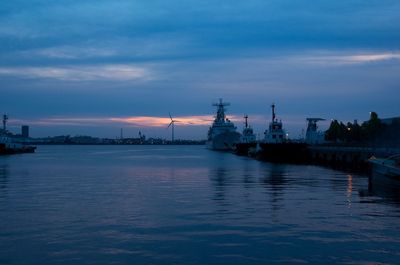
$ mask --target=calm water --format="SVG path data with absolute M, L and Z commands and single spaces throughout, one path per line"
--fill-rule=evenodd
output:
M 368 177 L 312 166 L 275 165 L 229 154 L 209 151 L 200 146 L 40 146 L 36 154 L 0 157 L 0 264 L 263 264 L 286 263 L 398 264 L 400 260 L 400 202 L 394 199 L 368 190 Z

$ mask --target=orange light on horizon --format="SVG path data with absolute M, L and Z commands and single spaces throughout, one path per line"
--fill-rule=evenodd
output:
M 159 127 L 168 126 L 171 121 L 170 117 L 165 117 L 143 116 L 132 116 L 134 117 L 110 118 L 109 119 L 110 121 L 115 122 L 124 123 L 132 125 L 148 127 Z M 203 126 L 210 125 L 213 119 L 213 117 L 209 115 L 201 115 L 197 116 L 182 116 L 172 117 L 177 122 L 176 125 L 183 126 Z
M 168 126 L 171 121 L 170 117 L 144 116 L 131 116 L 127 117 L 83 117 L 79 118 L 71 117 L 60 117 L 42 118 L 29 120 L 23 119 L 14 119 L 11 124 L 26 124 L 48 126 L 54 125 L 57 126 L 65 125 L 70 126 L 89 126 L 117 124 L 124 124 L 133 126 L 144 127 L 159 127 Z M 173 117 L 173 119 L 177 121 L 176 125 L 183 126 L 204 126 L 211 125 L 214 118 L 210 115 L 198 115 L 196 116 L 181 116 Z
M 100 126 L 116 124 L 137 127 L 167 127 L 171 121 L 170 117 L 146 116 L 128 116 L 126 117 L 55 117 L 41 118 L 29 120 L 25 119 L 13 119 L 12 124 L 16 125 L 21 124 L 25 124 L 47 126 Z M 174 116 L 173 118 L 176 122 L 175 126 L 210 126 L 215 118 L 214 115 L 194 115 L 190 116 Z M 228 119 L 236 123 L 242 122 L 243 118 L 238 115 L 227 115 Z M 261 117 L 254 116 L 252 121 L 263 121 Z

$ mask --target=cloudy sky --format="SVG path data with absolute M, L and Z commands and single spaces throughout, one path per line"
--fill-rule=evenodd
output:
M 347 121 L 368 119 L 368 111 L 376 111 L 382 117 L 400 116 L 400 4 L 398 0 L 251 0 L 242 1 L 214 0 L 148 0 L 144 1 L 128 0 L 5 0 L 0 2 L 0 111 L 10 115 L 10 128 L 16 132 L 21 124 L 30 124 L 33 136 L 90 134 L 96 136 L 116 137 L 122 127 L 126 136 L 136 136 L 139 130 L 150 136 L 168 137 L 170 133 L 167 129 L 169 112 L 182 122 L 176 128 L 176 136 L 182 138 L 204 139 L 214 111 L 211 103 L 221 97 L 230 102 L 229 112 L 240 130 L 242 126 L 241 118 L 245 112 L 250 116 L 250 121 L 260 134 L 266 128 L 272 101 L 277 104 L 278 118 L 282 119 L 290 135 L 297 136 L 305 125 L 305 118 L 310 116 Z

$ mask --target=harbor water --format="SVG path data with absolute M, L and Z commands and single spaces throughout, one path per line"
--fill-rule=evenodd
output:
M 394 193 L 372 189 L 366 176 L 315 166 L 272 164 L 226 153 L 207 150 L 204 146 L 39 146 L 36 153 L 0 157 L 0 264 L 186 264 L 276 264 L 280 263 L 343 264 L 398 264 L 400 260 L 400 201 Z

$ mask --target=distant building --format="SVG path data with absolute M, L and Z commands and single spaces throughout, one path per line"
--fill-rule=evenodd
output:
M 400 117 L 393 117 L 391 118 L 381 119 L 381 123 L 385 125 L 384 128 L 381 138 L 381 141 L 385 142 L 387 146 L 394 147 L 400 147 Z
M 396 124 L 400 124 L 400 117 L 392 117 L 394 118 L 389 118 L 381 119 L 381 122 L 384 124 L 389 125 Z
M 24 138 L 29 138 L 29 126 L 25 125 L 24 124 L 21 128 L 21 136 Z

